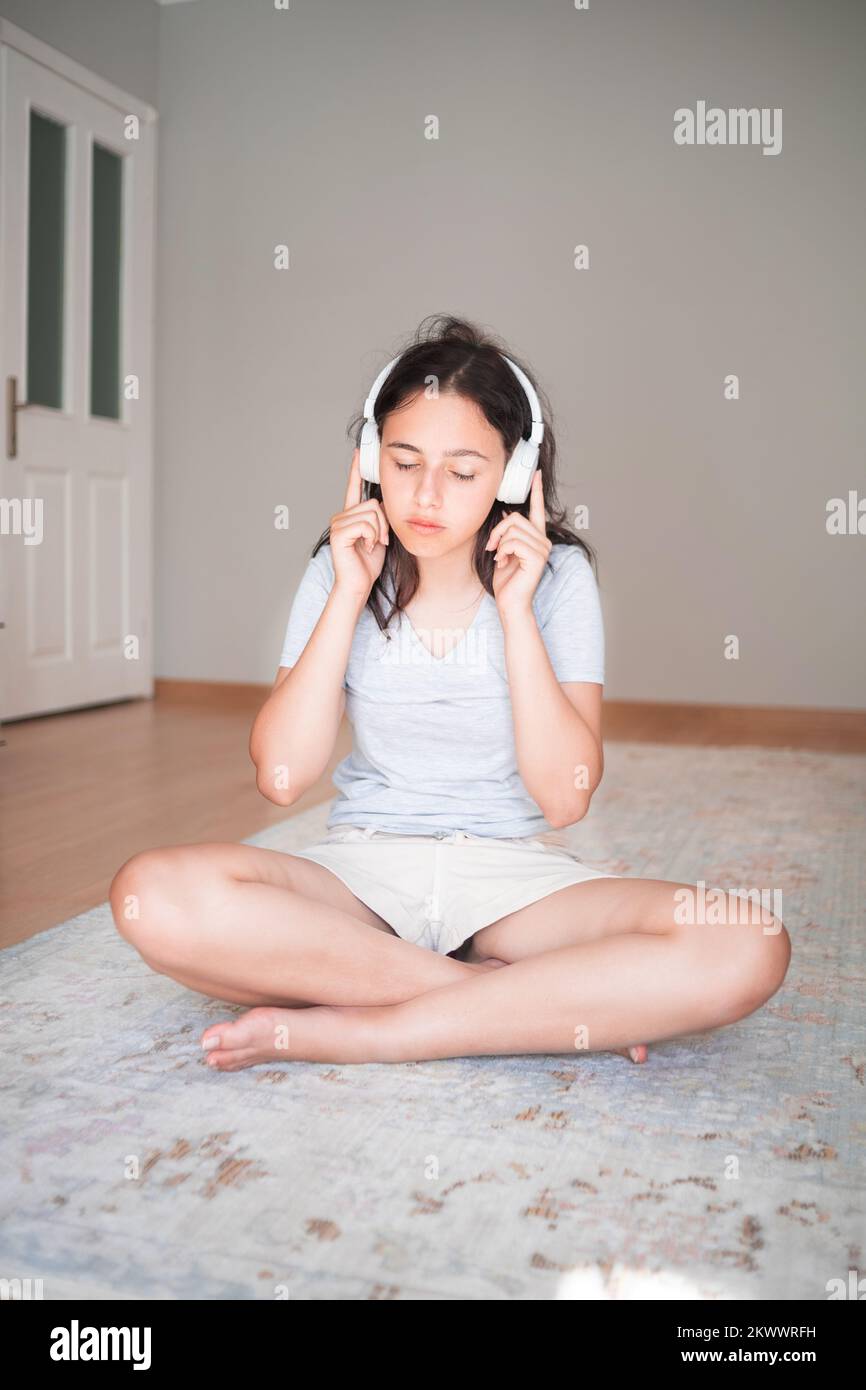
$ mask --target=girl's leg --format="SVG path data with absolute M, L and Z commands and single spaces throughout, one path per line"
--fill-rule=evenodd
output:
M 387 1010 L 373 1010 L 385 1023 L 388 1040 L 399 1057 L 412 1058 L 493 1053 L 604 1050 L 642 1040 L 649 1043 L 731 1024 L 760 1008 L 781 986 L 790 961 L 791 941 L 781 921 L 770 913 L 743 921 L 743 899 L 730 897 L 725 922 L 684 924 L 678 920 L 676 891 L 695 893 L 695 886 L 656 880 L 597 880 L 562 891 L 587 904 L 586 912 L 572 915 L 571 939 L 580 945 L 556 944 L 539 955 L 525 952 L 518 913 L 485 943 L 514 962 L 501 971 L 437 991 Z M 562 943 L 568 935 L 560 913 L 555 914 L 548 932 L 538 933 L 531 942 Z M 630 920 L 630 930 L 612 935 L 612 927 Z M 590 910 L 593 898 L 600 910 Z
M 485 972 L 481 964 L 460 962 L 400 939 L 382 918 L 358 900 L 334 874 L 312 861 L 268 849 L 229 843 L 211 843 L 167 847 L 139 852 L 122 866 L 111 884 L 110 899 L 116 926 L 153 969 L 209 996 L 246 1004 L 388 1004 Z
M 479 962 L 493 954 L 509 963 L 550 950 L 632 932 L 654 935 L 665 935 L 677 926 L 677 892 L 695 901 L 695 885 L 659 879 L 600 878 L 559 890 L 528 906 L 506 915 L 473 935 L 470 947 L 463 958 L 470 962 Z M 734 917 L 734 905 L 729 903 L 728 915 Z
M 667 1039 L 731 1024 L 758 1008 L 779 989 L 790 961 L 790 941 L 782 923 L 768 912 L 763 920 L 743 922 L 741 899 L 731 900 L 728 923 L 683 925 L 676 892 L 696 893 L 693 885 L 657 880 L 606 879 L 573 886 L 543 900 L 548 907 L 558 898 L 551 929 L 530 934 L 528 939 L 549 949 L 523 956 L 503 968 L 443 986 L 392 1006 L 294 1010 L 255 1009 L 234 1023 L 212 1025 L 203 1036 L 219 1042 L 209 1061 L 230 1071 L 262 1060 L 298 1057 L 335 1062 L 422 1060 L 442 1057 L 540 1052 L 561 1053 L 618 1049 L 633 1043 Z M 486 944 L 498 952 L 521 952 L 525 908 L 487 929 Z M 564 932 L 577 944 L 562 945 Z
M 244 1004 L 254 1007 L 270 1005 L 277 1002 L 286 1007 L 311 1007 L 300 1000 L 275 1001 L 272 995 L 255 993 L 242 990 L 234 986 L 224 988 L 207 978 L 179 972 L 175 969 L 170 972 L 162 968 L 159 963 L 149 959 L 142 954 L 142 958 L 158 973 L 169 975 L 172 980 L 188 989 L 213 999 L 221 999 L 234 1003 Z

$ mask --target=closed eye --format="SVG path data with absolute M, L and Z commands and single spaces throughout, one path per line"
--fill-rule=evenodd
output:
M 418 464 L 407 464 L 401 463 L 395 460 L 395 465 L 399 470 L 406 471 L 410 471 L 417 468 Z M 466 481 L 472 481 L 477 476 L 473 474 L 467 476 L 458 472 L 452 472 L 453 477 Z

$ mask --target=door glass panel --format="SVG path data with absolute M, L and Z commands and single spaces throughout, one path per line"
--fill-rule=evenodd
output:
M 56 408 L 62 407 L 63 377 L 63 327 L 65 226 L 66 127 L 31 109 L 30 116 L 30 161 L 28 207 L 27 361 L 27 401 Z
M 91 335 L 91 415 L 120 419 L 120 319 L 122 211 L 122 157 L 94 142 L 92 178 Z

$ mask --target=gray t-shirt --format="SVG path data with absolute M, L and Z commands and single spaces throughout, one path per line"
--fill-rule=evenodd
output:
M 494 598 L 485 591 L 471 626 L 443 656 L 429 652 L 405 614 L 394 615 L 384 634 L 367 606 L 356 623 L 345 679 L 346 713 L 354 731 L 354 750 L 334 769 L 333 780 L 339 792 L 331 808 L 327 827 L 350 824 L 406 834 L 432 834 L 460 829 L 484 837 L 519 837 L 544 834 L 552 841 L 559 839 L 527 792 L 518 772 L 502 627 Z M 556 677 L 561 682 L 604 682 L 604 641 L 601 609 L 595 575 L 581 547 L 555 543 L 533 598 L 533 611 Z M 296 663 L 317 623 L 335 580 L 330 544 L 325 543 L 309 561 L 292 604 L 279 666 Z M 433 643 L 437 633 L 424 634 L 430 647 L 441 652 L 448 642 Z

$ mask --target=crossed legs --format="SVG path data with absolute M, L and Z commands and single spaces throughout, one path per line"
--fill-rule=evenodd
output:
M 759 1007 L 781 986 L 790 958 L 790 940 L 781 922 L 767 914 L 763 922 L 704 925 L 679 925 L 673 893 L 693 886 L 652 879 L 598 879 L 564 889 L 477 932 L 465 960 L 455 960 L 404 941 L 327 870 L 309 860 L 249 846 L 221 843 L 148 850 L 125 862 L 110 886 L 116 927 L 153 968 L 206 995 L 254 1006 L 239 1020 L 205 1029 L 203 1044 L 216 1042 L 208 1061 L 226 1071 L 272 1059 L 347 1062 L 416 1060 L 463 1055 L 610 1050 L 731 1024 Z

